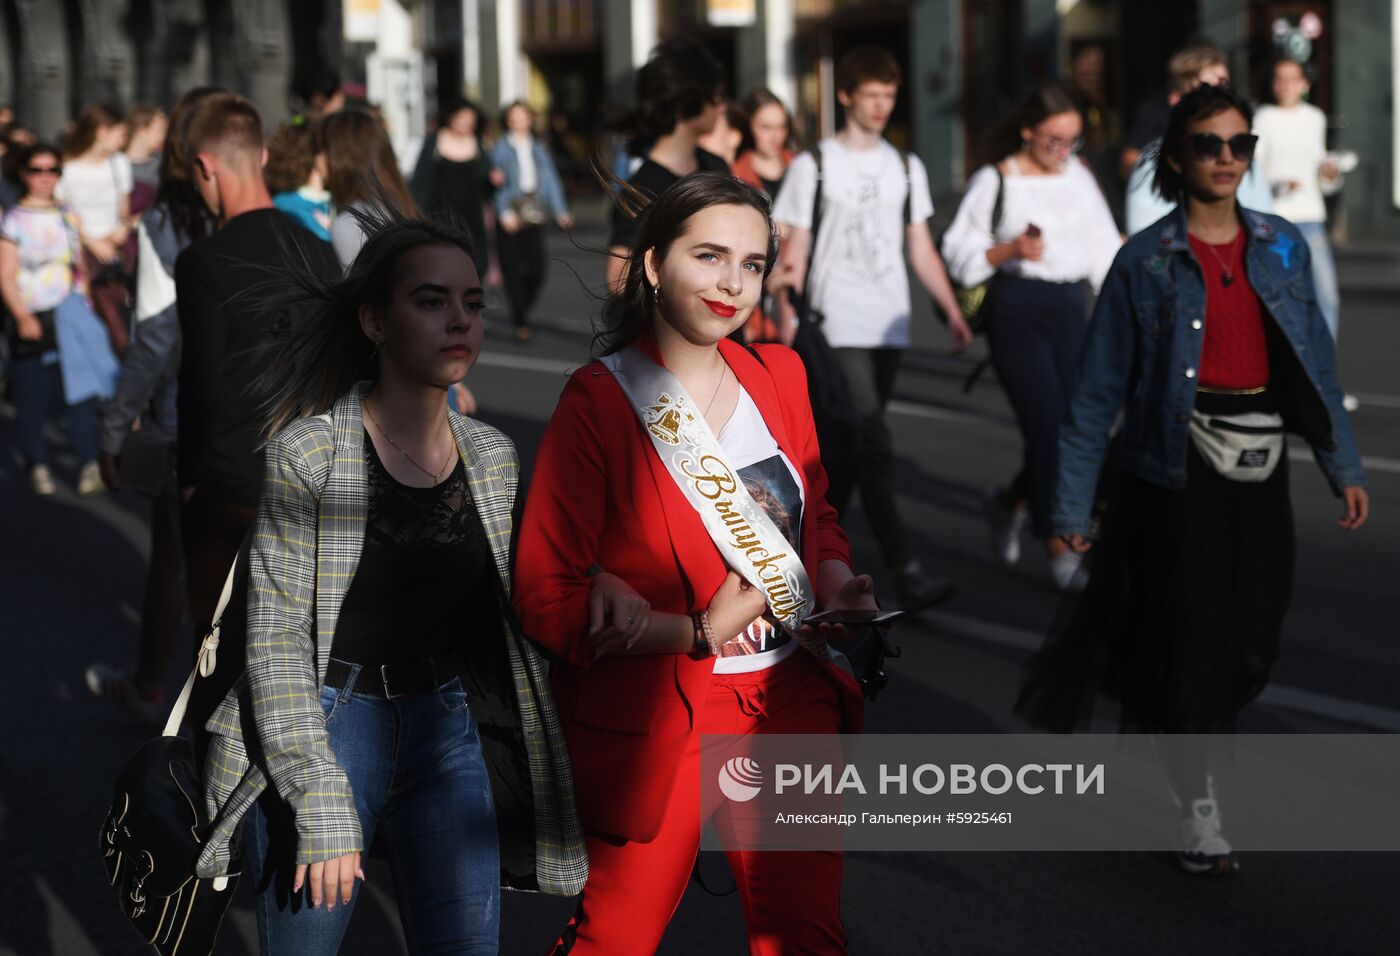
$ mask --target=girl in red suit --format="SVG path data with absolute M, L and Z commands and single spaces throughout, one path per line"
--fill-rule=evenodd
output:
M 578 911 L 551 952 L 627 956 L 654 952 L 684 892 L 698 851 L 701 831 L 699 752 L 701 734 L 859 732 L 863 710 L 858 684 L 826 652 L 831 625 L 782 627 L 762 589 L 750 587 L 731 567 L 661 457 L 615 372 L 617 356 L 661 366 L 678 380 L 748 490 L 802 561 L 816 604 L 826 608 L 875 609 L 873 582 L 852 572 L 848 543 L 829 504 L 801 361 L 784 346 L 763 345 L 754 354 L 727 338 L 749 318 L 777 252 L 767 199 L 732 177 L 703 173 L 681 179 L 642 212 L 621 291 L 608 305 L 602 357 L 572 375 L 543 438 L 518 542 L 516 608 L 526 632 L 559 657 L 550 671 L 575 773 L 578 804 L 588 840 L 590 874 Z M 839 852 L 729 852 L 743 907 L 751 955 L 845 953 L 846 938 L 839 911 L 842 862 Z

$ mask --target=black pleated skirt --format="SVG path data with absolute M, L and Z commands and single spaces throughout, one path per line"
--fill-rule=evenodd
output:
M 1237 712 L 1264 689 L 1278 652 L 1280 633 L 1292 591 L 1295 545 L 1286 454 L 1268 480 L 1252 483 L 1232 481 L 1219 475 L 1189 444 L 1186 487 L 1168 490 L 1119 468 L 1107 492 L 1101 539 L 1093 548 L 1090 582 L 1083 593 L 1064 600 L 1044 646 L 1028 663 L 1016 710 L 1036 727 L 1058 733 L 1087 729 L 1097 700 L 1104 697 L 1118 702 L 1120 730 L 1147 733 L 1204 733 L 1233 731 Z M 1202 392 L 1196 406 L 1211 415 L 1274 410 L 1270 394 L 1224 395 Z

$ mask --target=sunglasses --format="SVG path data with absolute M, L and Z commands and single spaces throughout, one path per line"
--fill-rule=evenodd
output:
M 1242 133 L 1226 139 L 1212 133 L 1196 133 L 1190 135 L 1188 139 L 1193 155 L 1200 160 L 1214 160 L 1219 158 L 1225 145 L 1229 146 L 1232 157 L 1237 161 L 1250 162 L 1258 140 L 1258 136 L 1250 133 Z
M 40 167 L 30 166 L 26 166 L 26 172 L 31 175 L 61 175 L 61 167 L 53 166 Z

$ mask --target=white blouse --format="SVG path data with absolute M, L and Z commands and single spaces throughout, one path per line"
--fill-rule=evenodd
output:
M 1032 223 L 1040 228 L 1045 252 L 1039 261 L 1010 260 L 1001 266 L 1001 271 L 1027 278 L 1053 282 L 1090 281 L 1096 294 L 1123 241 L 1096 180 L 1084 162 L 1073 159 L 1062 173 L 1049 175 L 1018 175 L 1014 157 L 1008 161 L 1000 223 L 993 237 L 991 225 L 998 185 L 995 167 L 985 165 L 972 176 L 953 222 L 943 238 L 942 252 L 951 276 L 957 284 L 968 288 L 989 280 L 996 271 L 985 255 L 994 244 L 1016 240 Z

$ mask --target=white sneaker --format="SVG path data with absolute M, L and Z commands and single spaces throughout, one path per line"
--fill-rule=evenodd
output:
M 48 466 L 42 465 L 35 465 L 30 470 L 29 475 L 31 491 L 37 496 L 50 496 L 55 494 L 56 488 Z
M 77 494 L 82 497 L 92 496 L 103 491 L 105 487 L 98 464 L 94 462 L 87 462 L 80 470 L 76 488 Z
M 1184 871 L 1191 874 L 1229 875 L 1239 868 L 1233 858 L 1231 845 L 1222 837 L 1218 807 L 1215 799 L 1204 798 L 1192 800 L 1190 816 L 1180 821 L 1178 863 Z
M 1051 579 L 1059 590 L 1066 593 L 1081 593 L 1087 585 L 1088 573 L 1083 564 L 1083 555 L 1070 550 L 1067 550 L 1050 558 L 1049 567 Z
M 1349 412 L 1355 412 L 1360 406 L 1359 400 L 1355 395 L 1349 394 L 1344 394 L 1342 403 L 1345 410 Z
M 1021 557 L 1021 537 L 1028 519 L 1028 509 L 1023 505 L 1014 509 L 1008 509 L 1000 492 L 995 489 L 989 489 L 984 493 L 983 507 L 990 526 L 993 556 L 1003 564 L 1009 566 L 1015 565 Z

